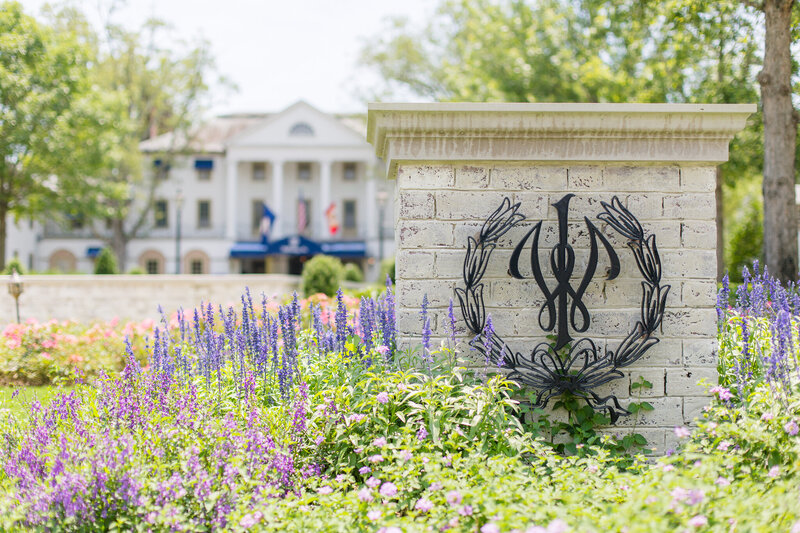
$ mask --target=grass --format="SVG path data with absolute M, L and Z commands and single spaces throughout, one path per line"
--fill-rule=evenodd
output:
M 30 386 L 10 387 L 6 386 L 0 387 L 0 412 L 8 410 L 17 418 L 28 417 L 30 404 L 37 399 L 43 404 L 47 404 L 57 394 L 61 392 L 67 392 L 73 388 L 69 387 L 47 385 L 49 386 Z M 14 392 L 18 390 L 19 392 L 14 398 Z

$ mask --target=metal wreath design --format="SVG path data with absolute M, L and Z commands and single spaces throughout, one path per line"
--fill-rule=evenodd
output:
M 463 268 L 464 287 L 454 289 L 467 327 L 475 336 L 469 344 L 485 356 L 488 361 L 511 370 L 509 377 L 538 390 L 535 407 L 545 407 L 551 398 L 569 392 L 585 401 L 594 409 L 606 412 L 614 424 L 621 414 L 630 415 L 614 395 L 600 397 L 593 389 L 624 376 L 620 369 L 629 366 L 640 358 L 660 340 L 654 335 L 662 321 L 670 285 L 661 285 L 662 266 L 654 235 L 647 236 L 637 218 L 614 196 L 611 203 L 601 202 L 603 209 L 598 218 L 627 240 L 642 276 L 641 315 L 632 329 L 615 349 L 602 354 L 591 339 L 583 338 L 560 345 L 543 342 L 536 345 L 528 358 L 511 350 L 497 334 L 485 335 L 486 317 L 482 279 L 500 238 L 526 218 L 519 211 L 520 203 L 512 204 L 508 198 L 486 219 L 477 237 L 469 236 Z M 585 217 L 592 239 L 588 271 L 593 275 L 597 262 L 596 227 Z M 536 243 L 541 225 L 540 221 L 525 237 L 514 252 L 516 257 L 527 239 L 534 232 L 532 262 L 538 262 Z M 554 248 L 550 264 L 556 269 L 556 249 L 574 262 L 574 253 L 569 245 L 562 242 Z M 586 288 L 587 280 L 585 275 L 578 292 L 573 290 L 572 320 L 574 324 L 576 307 L 582 306 L 579 295 L 577 305 L 573 297 Z M 568 195 L 555 205 L 559 211 L 564 235 L 567 222 L 561 216 L 561 207 L 566 207 L 572 195 Z M 552 304 L 546 302 L 540 311 L 539 320 L 541 326 L 543 313 L 548 308 L 548 324 L 554 323 Z M 619 272 L 619 264 L 614 253 L 608 279 L 613 279 Z M 521 277 L 512 257 L 509 273 L 516 277 Z M 574 329 L 586 331 L 590 317 L 583 315 L 583 326 Z M 538 284 L 546 291 L 540 273 L 533 272 Z M 608 241 L 600 234 L 603 244 L 609 249 Z

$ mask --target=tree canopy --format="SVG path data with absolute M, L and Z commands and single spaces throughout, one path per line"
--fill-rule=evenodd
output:
M 382 100 L 404 94 L 431 100 L 545 102 L 664 102 L 751 103 L 760 100 L 756 77 L 762 66 L 764 43 L 761 14 L 754 8 L 734 0 L 671 0 L 655 2 L 636 0 L 544 0 L 533 2 L 518 0 L 450 0 L 441 2 L 436 17 L 424 28 L 415 28 L 399 18 L 391 21 L 383 33 L 368 42 L 362 51 L 362 64 L 378 73 L 383 81 L 371 96 Z M 762 170 L 762 119 L 758 113 L 733 141 L 730 161 L 722 166 L 719 179 L 730 195 L 748 206 L 759 201 L 748 193 L 730 194 L 737 184 L 759 178 Z M 740 235 L 734 241 L 740 246 L 726 255 L 735 269 L 752 260 L 752 249 Z M 729 228 L 728 237 L 752 230 L 743 216 L 734 216 L 739 205 L 725 210 L 733 224 Z

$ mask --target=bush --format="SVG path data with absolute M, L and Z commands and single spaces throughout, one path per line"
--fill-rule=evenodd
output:
M 97 274 L 118 274 L 119 272 L 116 259 L 112 251 L 105 246 L 100 252 L 96 259 L 94 273 Z
M 129 275 L 141 275 L 145 274 L 145 272 L 143 268 L 139 266 L 133 266 L 128 272 Z
M 357 264 L 353 263 L 348 263 L 344 266 L 343 275 L 343 279 L 347 281 L 354 282 L 363 282 L 364 277 L 361 268 Z
M 24 274 L 24 270 L 21 263 L 16 256 L 8 261 L 2 273 L 5 275 L 11 275 L 14 270 L 20 275 Z
M 379 282 L 383 283 L 386 280 L 387 274 L 390 278 L 393 284 L 396 282 L 395 273 L 395 257 L 383 259 L 380 266 L 380 271 Z
M 339 287 L 342 279 L 343 270 L 343 266 L 340 260 L 334 257 L 322 255 L 317 255 L 305 263 L 302 272 L 302 289 L 305 295 L 308 296 L 318 293 L 323 293 L 329 296 L 333 296 Z

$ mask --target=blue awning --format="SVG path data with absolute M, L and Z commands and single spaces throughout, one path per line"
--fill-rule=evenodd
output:
M 363 241 L 340 241 L 338 242 L 326 242 L 321 244 L 322 253 L 328 255 L 347 257 L 366 257 L 366 243 Z
M 213 169 L 213 160 L 207 159 L 196 159 L 195 162 L 195 169 Z
M 86 251 L 86 256 L 93 259 L 97 257 L 101 251 L 101 247 L 88 247 Z
M 288 237 L 264 244 L 260 242 L 238 242 L 230 249 L 230 258 L 248 258 L 263 257 L 270 255 L 311 256 L 321 254 L 343 257 L 366 257 L 366 243 L 362 241 L 349 241 L 317 242 L 302 236 L 298 235 Z
M 230 249 L 230 257 L 235 258 L 242 258 L 263 257 L 267 255 L 267 250 L 268 246 L 260 242 L 238 242 Z

